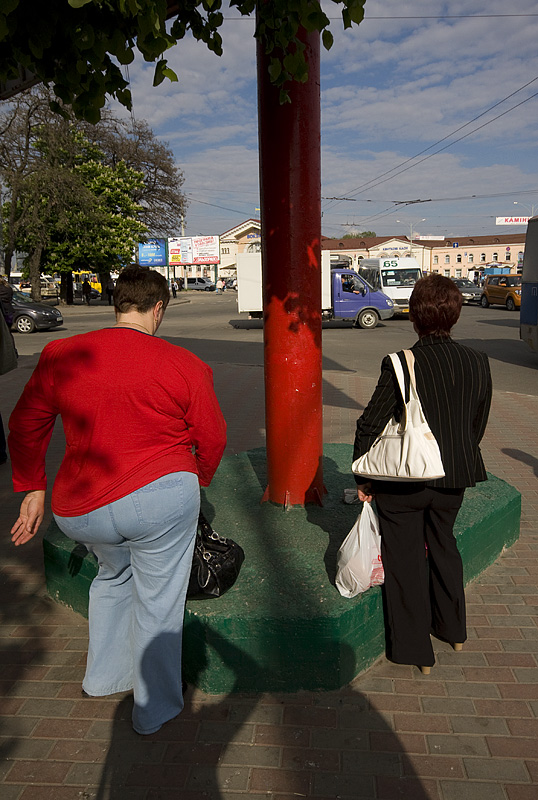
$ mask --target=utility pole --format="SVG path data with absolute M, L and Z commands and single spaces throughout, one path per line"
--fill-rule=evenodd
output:
M 409 223 L 400 220 L 396 220 L 397 223 L 404 224 L 410 224 L 410 235 L 409 239 L 410 243 L 410 257 L 413 257 L 413 233 L 414 225 L 418 224 L 418 223 L 426 220 L 426 218 L 421 218 L 423 219 L 413 222 Z
M 306 47 L 305 54 L 310 69 L 306 83 L 293 82 L 290 89 L 291 103 L 279 104 L 279 89 L 271 84 L 269 77 L 270 58 L 259 41 L 257 46 L 262 256 L 264 323 L 264 349 L 268 483 L 263 499 L 286 507 L 313 502 L 321 504 L 323 492 L 322 458 L 323 454 L 321 340 L 321 197 L 319 32 L 308 33 L 302 29 L 300 36 Z
M 530 210 L 531 213 L 530 216 L 533 217 L 535 216 L 535 211 L 536 211 L 538 207 L 537 208 L 534 204 L 530 206 L 526 204 L 518 202 L 519 201 L 514 201 L 515 206 L 516 205 L 521 205 Z

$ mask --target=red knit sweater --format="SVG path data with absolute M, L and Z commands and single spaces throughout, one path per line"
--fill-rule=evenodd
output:
M 178 471 L 198 473 L 201 485 L 208 486 L 222 456 L 226 442 L 226 426 L 213 389 L 212 370 L 189 351 L 133 329 L 109 328 L 49 343 L 43 350 L 38 364 L 11 416 L 9 442 L 15 492 L 46 489 L 45 456 L 57 415 L 61 415 L 66 439 L 66 451 L 53 487 L 52 510 L 60 516 L 78 516 L 110 503 L 163 476 Z

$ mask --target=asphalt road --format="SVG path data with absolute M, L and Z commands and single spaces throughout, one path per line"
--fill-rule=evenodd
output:
M 170 304 L 159 334 L 189 349 L 206 361 L 216 363 L 263 365 L 263 333 L 261 321 L 249 321 L 246 315 L 237 313 L 236 292 L 230 291 L 222 295 L 198 292 L 181 293 Z M 460 320 L 453 332 L 454 339 L 485 352 L 489 355 L 495 390 L 538 396 L 538 356 L 519 340 L 519 313 L 507 311 L 500 307 L 463 306 Z M 370 330 L 354 329 L 349 322 L 330 321 L 323 324 L 323 369 L 333 371 L 354 371 L 366 377 L 376 378 L 383 355 L 414 344 L 416 336 L 409 321 L 403 318 L 393 318 Z M 24 360 L 26 367 L 32 366 L 45 344 L 51 340 L 114 324 L 113 309 L 107 305 L 93 304 L 89 307 L 81 305 L 63 308 L 64 326 L 54 331 L 14 335 L 21 356 L 35 356 Z

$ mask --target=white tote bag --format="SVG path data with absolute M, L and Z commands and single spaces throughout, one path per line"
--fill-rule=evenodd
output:
M 444 469 L 438 444 L 426 421 L 417 392 L 414 367 L 415 361 L 412 351 L 404 350 L 410 374 L 410 392 L 409 402 L 405 404 L 405 383 L 403 369 L 397 353 L 390 354 L 404 403 L 404 410 L 400 424 L 393 417 L 387 424 L 382 432 L 367 452 L 355 461 L 352 466 L 353 472 L 364 477 L 394 481 L 426 481 L 444 477 Z
M 347 598 L 351 598 L 373 586 L 382 584 L 384 580 L 384 573 L 381 558 L 381 541 L 377 516 L 370 503 L 364 503 L 362 511 L 350 532 L 339 549 L 337 557 L 337 564 L 336 585 L 341 595 Z

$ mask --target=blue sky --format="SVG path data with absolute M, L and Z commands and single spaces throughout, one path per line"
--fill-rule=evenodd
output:
M 538 122 L 538 9 L 535 0 L 413 0 L 366 0 L 364 23 L 344 32 L 337 3 L 325 3 L 335 41 L 330 52 L 322 50 L 321 75 L 322 121 L 322 197 L 350 198 L 342 201 L 322 200 L 322 234 L 337 237 L 355 230 L 373 229 L 378 235 L 409 235 L 410 229 L 423 235 L 462 235 L 516 232 L 525 228 L 496 227 L 495 216 L 528 215 L 532 205 L 538 208 L 538 158 L 536 148 Z M 137 59 L 130 67 L 135 117 L 146 119 L 157 134 L 169 143 L 185 176 L 184 189 L 189 199 L 186 234 L 219 234 L 259 212 L 255 45 L 253 20 L 240 18 L 225 8 L 223 29 L 224 55 L 220 58 L 208 52 L 203 44 L 187 39 L 168 53 L 169 64 L 178 74 L 181 82 L 152 88 L 153 67 Z M 416 163 L 480 126 L 484 127 L 420 163 Z M 402 204 L 420 199 L 432 202 Z

